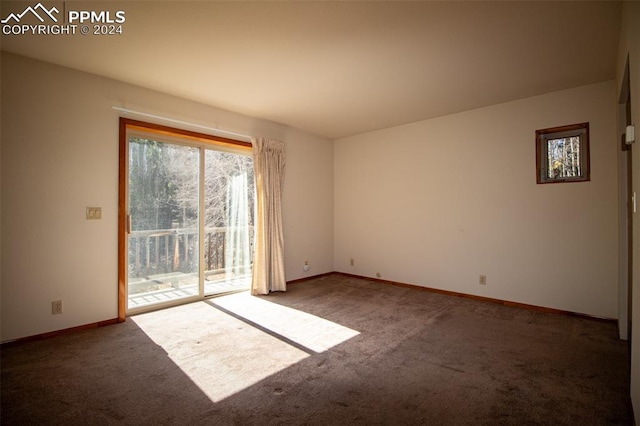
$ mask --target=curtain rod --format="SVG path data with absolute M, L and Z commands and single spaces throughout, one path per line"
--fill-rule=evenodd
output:
M 125 113 L 147 117 L 182 125 L 198 128 L 214 132 L 237 137 L 247 139 L 251 142 L 252 136 L 219 129 L 201 125 L 170 118 L 143 112 L 131 110 L 122 107 L 112 106 L 112 109 Z

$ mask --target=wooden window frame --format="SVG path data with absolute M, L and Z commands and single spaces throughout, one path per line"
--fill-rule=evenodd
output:
M 590 181 L 590 155 L 589 132 L 589 122 L 575 124 L 544 129 L 536 130 L 536 174 L 537 184 L 559 183 L 580 182 Z M 569 137 L 580 136 L 580 154 L 579 158 L 581 171 L 581 176 L 571 177 L 552 178 L 548 176 L 548 146 L 547 141 L 549 140 Z
M 536 130 L 536 182 L 539 184 L 554 183 L 585 182 L 591 180 L 591 172 L 589 148 L 589 123 L 579 123 L 566 126 L 553 127 L 546 129 Z M 548 176 L 548 145 L 547 141 L 554 139 L 566 138 L 577 136 L 580 138 L 580 156 L 579 156 L 581 175 L 573 177 L 567 177 L 553 178 Z

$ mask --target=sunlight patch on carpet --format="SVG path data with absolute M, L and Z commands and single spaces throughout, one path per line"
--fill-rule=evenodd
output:
M 225 309 L 305 347 L 316 353 L 321 353 L 360 334 L 359 332 L 336 323 L 308 313 L 271 302 L 262 298 L 253 297 L 248 292 L 244 292 L 218 298 L 210 299 L 209 303 Z
M 293 365 L 317 353 L 322 352 L 359 334 L 359 332 L 313 315 L 253 297 L 245 292 L 134 316 L 129 318 L 150 338 L 165 351 L 170 359 L 215 403 L 228 398 Z

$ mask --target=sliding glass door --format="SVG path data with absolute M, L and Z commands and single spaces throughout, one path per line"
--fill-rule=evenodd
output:
M 254 183 L 252 161 L 251 157 L 208 149 L 205 152 L 204 182 L 205 188 L 205 206 L 204 210 L 205 220 L 204 233 L 205 284 L 204 293 L 208 295 L 239 289 L 248 289 L 251 281 L 252 259 Z
M 191 297 L 199 295 L 199 163 L 200 149 L 192 147 L 166 143 L 132 136 L 129 140 L 129 212 L 130 230 L 128 238 L 129 254 L 128 309 Z
M 210 142 L 202 135 L 154 125 L 147 128 L 142 123 L 124 119 L 125 147 L 121 146 L 121 157 L 125 153 L 126 159 L 121 158 L 121 166 L 126 165 L 126 182 L 121 182 L 121 192 L 125 186 L 126 197 L 120 201 L 126 205 L 122 241 L 126 242 L 121 254 L 121 262 L 126 262 L 124 293 L 119 300 L 125 300 L 127 313 L 200 299 L 209 295 L 250 288 L 252 260 L 254 185 L 252 159 L 246 145 Z

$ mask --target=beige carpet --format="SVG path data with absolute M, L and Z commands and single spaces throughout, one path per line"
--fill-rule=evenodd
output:
M 477 425 L 631 425 L 628 374 L 628 345 L 618 339 L 615 324 L 537 312 L 335 275 L 292 285 L 288 292 L 262 297 L 236 294 L 129 318 L 126 323 L 35 342 L 1 347 L 1 424 L 93 425 L 108 424 L 313 425 L 374 424 Z

